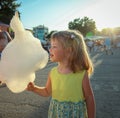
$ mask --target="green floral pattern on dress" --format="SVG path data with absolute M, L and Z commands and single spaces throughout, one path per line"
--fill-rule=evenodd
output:
M 48 113 L 48 118 L 88 118 L 87 115 L 86 105 L 84 101 L 82 102 L 83 101 L 77 102 L 60 102 L 56 100 L 51 99 L 51 100 Z

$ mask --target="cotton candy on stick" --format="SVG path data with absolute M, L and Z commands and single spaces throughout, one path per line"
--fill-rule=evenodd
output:
M 15 36 L 13 40 L 6 46 L 2 53 L 2 55 L 0 63 L 0 81 L 2 78 L 2 80 L 12 92 L 17 93 L 21 92 L 25 90 L 29 82 L 33 82 L 35 79 L 35 71 L 44 67 L 45 67 L 48 61 L 48 55 L 47 51 L 44 50 L 39 39 L 35 38 L 31 33 L 31 32 L 25 30 L 22 23 L 19 18 L 18 15 L 17 11 L 11 20 L 10 25 L 15 34 Z

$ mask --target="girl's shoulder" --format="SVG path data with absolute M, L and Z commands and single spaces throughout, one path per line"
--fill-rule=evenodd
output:
M 57 71 L 57 67 L 53 67 L 50 71 L 50 75 L 52 73 L 55 73 Z
M 57 70 L 57 66 L 56 66 L 52 68 L 51 71 L 53 71 Z

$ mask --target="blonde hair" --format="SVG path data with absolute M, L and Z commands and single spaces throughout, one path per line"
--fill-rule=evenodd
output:
M 75 30 L 65 30 L 67 31 L 62 31 L 54 32 L 51 36 L 51 40 L 56 40 L 62 44 L 63 48 L 69 48 L 69 46 L 71 50 L 70 55 L 68 61 L 69 61 L 69 65 L 73 72 L 77 72 L 83 70 L 87 70 L 89 74 L 92 74 L 93 70 L 93 65 L 88 53 L 86 45 L 84 41 L 84 39 L 81 33 Z

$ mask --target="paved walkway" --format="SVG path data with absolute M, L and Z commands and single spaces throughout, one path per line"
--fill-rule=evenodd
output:
M 114 49 L 114 55 L 106 55 L 102 53 L 97 55 L 93 56 L 93 60 L 95 65 L 95 70 L 94 74 L 91 79 L 92 84 L 95 96 L 96 102 L 97 114 L 97 118 L 120 118 L 120 49 L 116 49 L 115 51 Z
M 94 62 L 95 66 L 95 71 L 92 77 L 91 76 L 91 81 L 95 97 L 96 102 L 97 116 L 96 118 L 120 118 L 120 50 L 115 50 L 114 53 L 114 55 L 105 55 L 104 53 L 96 54 L 91 54 L 91 56 Z M 42 97 L 36 94 L 34 94 L 31 92 L 25 91 L 21 93 L 17 94 L 12 93 L 7 87 L 0 87 L 0 118 L 47 118 L 47 114 L 49 103 L 49 98 Z M 50 69 L 57 64 L 52 63 L 48 63 L 48 65 L 43 69 L 36 72 L 36 78 L 35 83 L 40 86 L 44 86 L 46 82 L 47 75 Z

